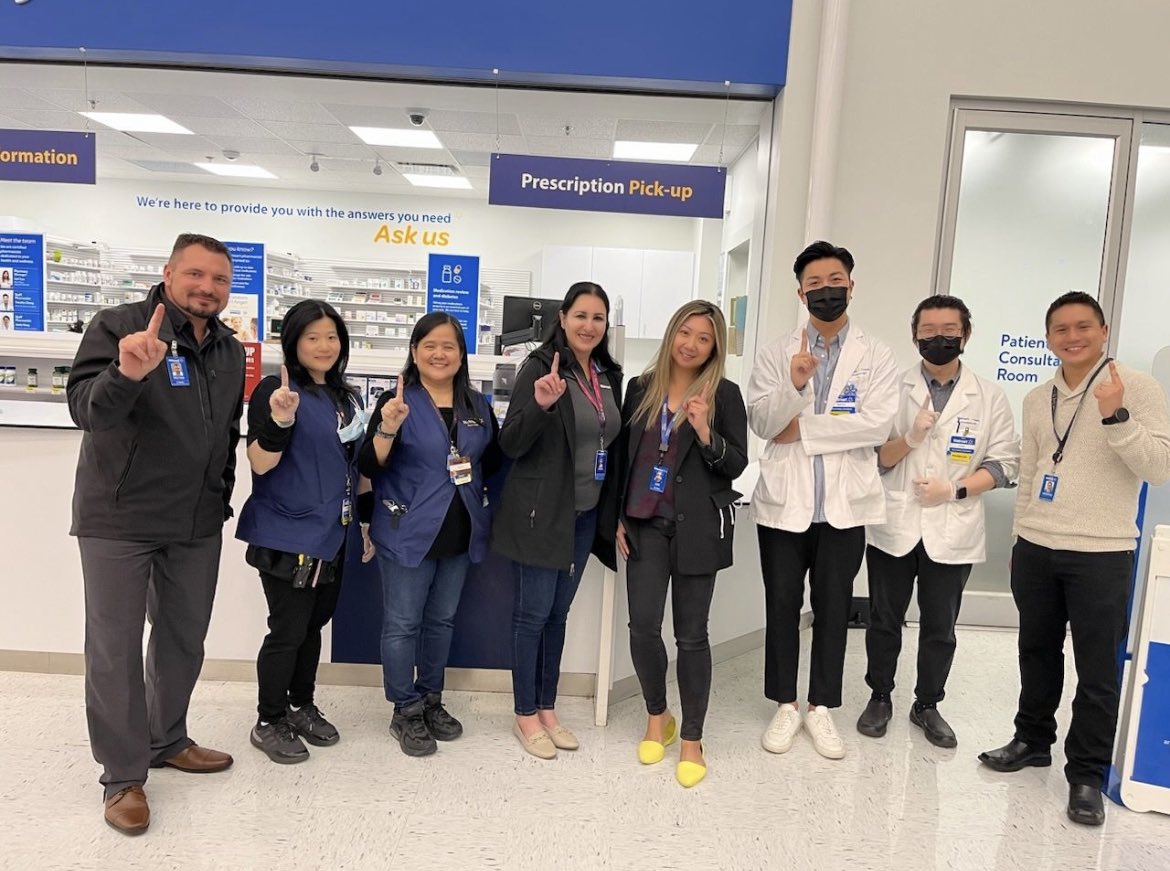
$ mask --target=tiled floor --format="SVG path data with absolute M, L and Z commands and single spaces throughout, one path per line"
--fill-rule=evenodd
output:
M 275 766 L 246 742 L 255 704 L 253 685 L 200 683 L 193 702 L 190 732 L 201 743 L 235 753 L 236 765 L 223 775 L 193 776 L 169 770 L 153 772 L 147 787 L 154 817 L 149 833 L 134 840 L 115 833 L 102 823 L 97 768 L 88 752 L 80 678 L 0 673 L 6 739 L 0 747 L 0 867 L 13 869 L 86 868 L 268 869 L 351 868 L 438 869 L 784 869 L 790 871 L 976 869 L 1165 871 L 1170 868 L 1170 819 L 1111 807 L 1105 827 L 1091 830 L 1067 822 L 1061 753 L 1053 768 L 1001 775 L 980 768 L 975 755 L 1008 739 L 1018 689 L 1012 633 L 964 631 L 944 710 L 960 737 L 957 751 L 933 749 L 906 721 L 915 634 L 909 630 L 902 663 L 908 667 L 889 734 L 878 742 L 859 736 L 852 726 L 865 699 L 863 636 L 852 632 L 847 667 L 847 705 L 836 716 L 849 755 L 835 763 L 818 757 L 804 735 L 786 756 L 770 756 L 758 743 L 773 706 L 762 699 L 759 652 L 717 666 L 706 740 L 710 774 L 698 788 L 686 792 L 674 782 L 672 762 L 643 768 L 634 757 L 643 722 L 639 699 L 616 704 L 607 729 L 592 728 L 589 700 L 564 699 L 560 715 L 582 738 L 582 750 L 548 764 L 524 755 L 509 732 L 510 697 L 449 693 L 449 708 L 465 722 L 467 735 L 424 760 L 404 758 L 387 734 L 388 707 L 374 688 L 324 687 L 318 701 L 343 733 L 343 742 L 296 766 Z

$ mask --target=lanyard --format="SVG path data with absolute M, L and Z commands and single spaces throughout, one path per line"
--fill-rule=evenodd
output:
M 1106 357 L 1105 361 L 1092 373 L 1087 382 L 1063 436 L 1060 435 L 1056 428 L 1056 416 L 1058 397 L 1058 389 L 1054 383 L 1051 394 L 1051 412 L 1053 433 L 1057 440 L 1057 447 L 1052 456 L 1053 464 L 1058 464 L 1062 461 L 1065 447 L 1070 436 L 1072 428 L 1088 394 L 1093 382 L 1100 373 L 1113 358 Z
M 664 398 L 660 415 L 660 435 L 659 450 L 660 456 L 659 460 L 661 463 L 662 457 L 668 450 L 670 434 L 674 428 L 674 422 L 678 419 L 681 414 L 681 408 L 673 417 L 669 416 L 668 399 Z
M 441 412 L 428 391 L 424 390 L 433 409 L 438 417 L 440 422 L 448 434 L 450 453 L 451 456 L 458 456 L 459 454 L 456 443 L 458 428 L 458 421 L 453 400 L 452 407 L 452 422 L 449 428 Z
M 604 400 L 598 376 L 599 367 L 595 362 L 591 362 L 589 369 L 590 381 L 590 389 L 586 388 L 580 377 L 575 372 L 574 376 L 583 394 L 597 414 L 599 425 L 599 445 L 602 450 L 605 446 L 605 436 L 606 416 Z

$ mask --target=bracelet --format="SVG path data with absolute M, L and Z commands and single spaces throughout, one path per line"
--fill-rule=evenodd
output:
M 274 417 L 271 417 L 272 422 L 276 424 L 279 428 L 284 429 L 289 429 L 294 425 L 296 421 L 295 417 L 288 421 L 283 421 L 279 420 Z
M 376 426 L 375 436 L 378 437 L 389 440 L 393 440 L 397 436 L 397 432 L 387 432 L 382 429 L 381 422 Z

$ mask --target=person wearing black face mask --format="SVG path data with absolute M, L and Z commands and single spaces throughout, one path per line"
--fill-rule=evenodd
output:
M 868 665 L 866 679 L 873 696 L 856 724 L 861 735 L 882 737 L 892 716 L 891 696 L 901 641 L 901 630 L 917 576 L 920 614 L 916 696 L 909 718 L 933 745 L 950 749 L 958 744 L 955 733 L 938 711 L 956 648 L 955 628 L 963 592 L 973 564 L 985 560 L 985 525 L 981 494 L 1013 481 L 1019 470 L 1020 442 L 1005 394 L 999 386 L 962 367 L 959 358 L 972 332 L 969 308 L 957 297 L 938 295 L 922 300 L 912 318 L 912 336 L 923 360 L 906 371 L 900 385 L 900 402 L 891 438 L 877 450 L 886 496 L 886 521 L 868 527 L 866 558 L 869 578 L 870 620 L 866 635 Z
M 761 741 L 768 752 L 786 753 L 803 725 L 820 755 L 837 760 L 845 754 L 829 710 L 842 704 L 842 675 L 854 579 L 864 558 L 865 526 L 885 519 L 885 504 L 874 451 L 887 440 L 898 402 L 896 360 L 888 347 L 862 331 L 845 313 L 853 291 L 853 257 L 847 250 L 822 241 L 808 246 L 794 261 L 798 297 L 808 306 L 809 322 L 761 350 L 756 359 L 746 393 L 751 430 L 768 442 L 759 462 L 760 477 L 752 499 L 752 513 L 757 525 L 766 602 L 765 695 L 779 706 Z M 797 700 L 800 624 L 807 572 L 814 616 L 807 716 L 802 720 Z

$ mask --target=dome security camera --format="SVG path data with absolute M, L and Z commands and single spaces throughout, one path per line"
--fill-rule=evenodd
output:
M 411 124 L 416 127 L 421 127 L 425 122 L 427 117 L 425 111 L 421 110 L 412 110 L 408 112 L 408 117 Z
M 224 149 L 222 152 L 223 157 L 229 161 L 233 161 L 237 160 L 240 156 L 240 152 L 238 150 L 230 149 Z
M 311 162 L 309 166 L 310 171 L 315 173 L 320 171 L 320 165 L 317 159 L 317 155 L 311 155 Z

